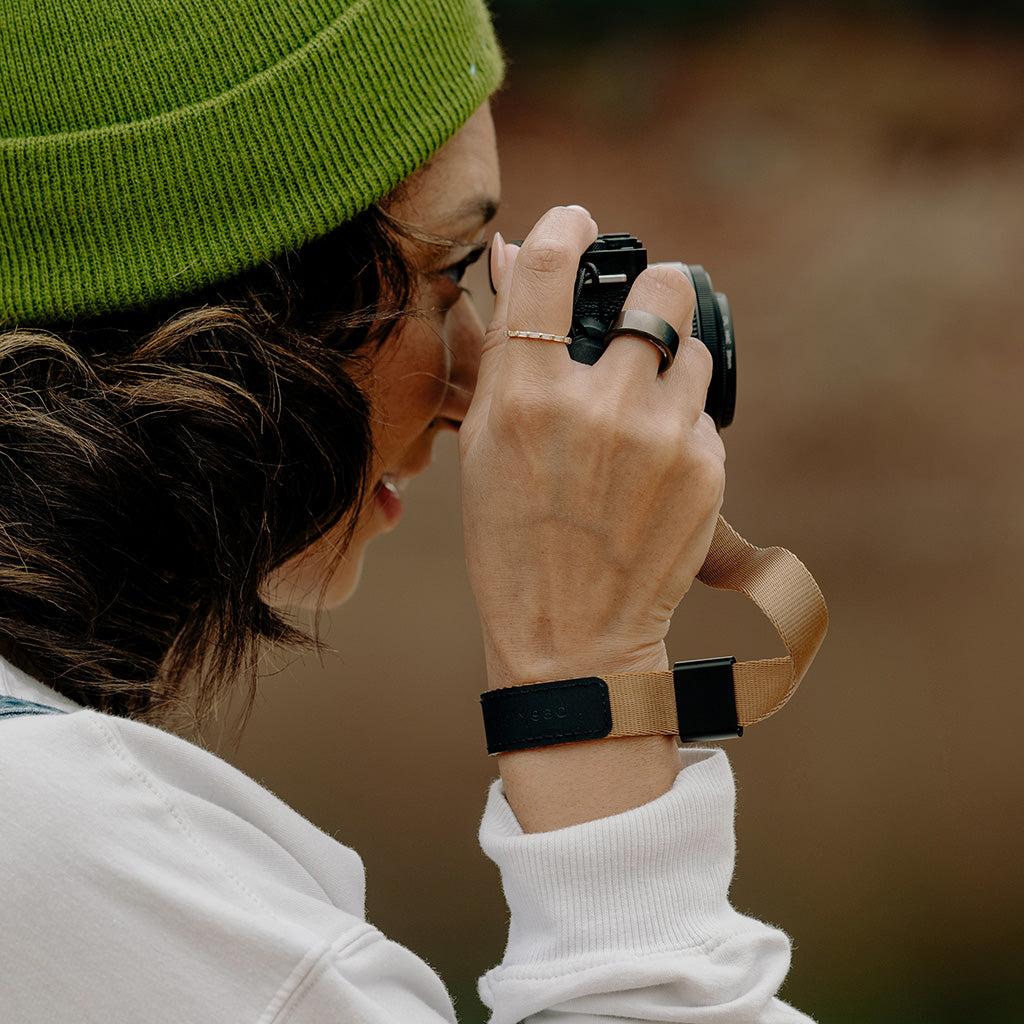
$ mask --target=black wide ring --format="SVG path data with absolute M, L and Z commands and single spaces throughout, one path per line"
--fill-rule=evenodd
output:
M 619 334 L 629 334 L 642 337 L 652 342 L 658 349 L 661 354 L 660 374 L 671 366 L 678 350 L 679 336 L 673 327 L 663 319 L 654 314 L 639 310 L 624 310 L 619 315 L 605 336 L 605 344 Z

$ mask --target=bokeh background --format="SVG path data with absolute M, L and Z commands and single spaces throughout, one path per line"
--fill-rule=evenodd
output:
M 990 1024 L 1022 1021 L 1024 781 L 1020 752 L 1024 443 L 1024 47 L 1020 3 L 779 4 L 506 0 L 495 8 L 511 61 L 507 87 L 496 101 L 506 192 L 498 226 L 507 238 L 521 237 L 543 209 L 563 201 L 587 204 L 604 230 L 639 234 L 654 258 L 703 263 L 730 299 L 737 323 L 739 395 L 736 423 L 726 431 L 730 469 L 725 514 L 754 543 L 788 545 L 813 569 L 831 605 L 832 631 L 800 692 L 783 713 L 729 745 L 740 787 L 735 904 L 790 931 L 796 952 L 784 995 L 826 1024 L 867 1021 Z M 401 529 L 373 547 L 358 598 L 319 624 L 335 655 L 292 662 L 268 678 L 245 738 L 225 754 L 365 858 L 370 918 L 431 961 L 451 985 L 463 1021 L 483 1020 L 473 980 L 501 957 L 506 916 L 495 869 L 479 854 L 474 833 L 494 764 L 483 753 L 476 696 L 484 684 L 476 617 L 464 575 L 454 439 L 439 443 L 434 471 L 411 488 Z M 694 589 L 677 616 L 669 648 L 674 657 L 775 655 L 778 641 L 742 598 Z

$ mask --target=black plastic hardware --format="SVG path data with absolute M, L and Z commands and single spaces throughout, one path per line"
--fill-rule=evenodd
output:
M 732 667 L 736 659 L 731 657 L 675 663 L 673 668 L 674 684 L 680 739 L 685 742 L 719 740 L 742 736 L 743 728 L 738 722 Z
M 613 729 L 608 684 L 597 676 L 574 679 L 525 685 L 485 692 L 481 698 L 488 754 L 603 738 Z

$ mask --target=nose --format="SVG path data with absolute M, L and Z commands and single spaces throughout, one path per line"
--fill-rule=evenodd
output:
M 448 390 L 441 415 L 460 425 L 468 410 L 476 385 L 484 337 L 484 326 L 469 295 L 464 293 L 448 312 L 445 321 L 444 339 L 450 351 L 451 365 Z

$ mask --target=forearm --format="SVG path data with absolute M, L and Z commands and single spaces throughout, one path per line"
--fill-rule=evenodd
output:
M 670 790 L 681 765 L 674 737 L 645 736 L 599 740 L 499 754 L 498 760 L 505 795 L 524 832 L 543 832 L 598 819 L 623 812 L 654 800 Z

